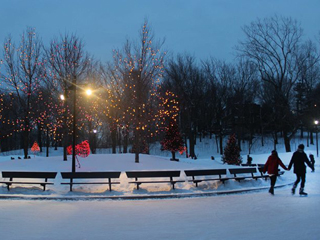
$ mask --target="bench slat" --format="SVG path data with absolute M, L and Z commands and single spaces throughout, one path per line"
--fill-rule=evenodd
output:
M 140 183 L 138 184 L 147 183 L 173 183 L 182 182 L 186 182 L 182 180 L 165 181 L 165 180 L 163 181 L 133 181 L 128 183 L 136 183 L 134 184 Z
M 19 172 L 13 171 L 2 171 L 2 177 L 5 178 L 55 178 L 57 174 L 57 172 L 35 172 L 17 171 Z
M 71 182 L 73 183 L 69 182 L 63 182 L 60 184 L 67 185 L 73 184 L 71 185 L 80 184 L 120 184 L 120 182 Z
M 184 171 L 187 177 L 188 176 L 199 176 L 216 175 L 226 175 L 226 169 L 202 169 L 200 170 L 186 170 Z
M 127 171 L 126 174 L 128 178 L 148 178 L 165 177 L 179 177 L 180 175 L 180 171 Z
M 222 181 L 223 183 L 231 178 L 226 177 L 222 177 L 222 175 L 226 175 L 227 174 L 226 169 L 200 169 L 198 170 L 185 170 L 185 172 L 186 176 L 191 177 L 192 177 L 192 180 L 187 180 L 190 182 L 192 182 L 196 184 L 196 187 L 198 187 L 198 183 L 204 181 Z M 218 178 L 203 178 L 199 179 L 199 178 L 196 179 L 195 177 L 199 177 L 199 176 L 203 177 L 208 176 L 213 176 L 215 175 L 220 177 Z
M 180 177 L 181 171 L 177 171 L 176 170 L 172 171 L 130 171 L 126 172 L 127 177 L 130 178 L 135 178 L 135 181 L 130 182 L 128 183 L 133 183 L 137 185 L 137 190 L 139 190 L 139 185 L 141 185 L 143 183 L 171 183 L 174 190 L 175 188 L 175 183 L 180 182 L 184 182 L 186 181 L 177 180 L 173 180 L 174 177 Z M 160 180 L 150 181 L 152 180 L 140 181 L 137 179 L 141 178 L 164 178 L 168 177 L 171 179 L 169 180 Z
M 61 175 L 63 179 L 67 179 L 74 178 L 72 179 L 83 178 L 93 178 L 91 179 L 100 178 L 119 178 L 121 173 L 120 171 L 111 172 L 111 171 L 109 172 L 61 172 Z
M 232 174 L 241 174 L 252 173 L 256 173 L 257 171 L 257 169 L 255 168 L 231 168 L 233 169 L 229 169 L 229 172 Z
M 69 179 L 70 182 L 63 182 L 60 184 L 69 185 L 70 185 L 70 191 L 72 191 L 72 186 L 76 184 L 108 184 L 109 186 L 109 191 L 112 191 L 111 186 L 113 184 L 120 184 L 120 182 L 112 182 L 111 178 L 119 178 L 122 172 L 118 171 L 109 171 L 107 172 L 61 172 L 61 175 L 63 179 Z M 108 179 L 108 181 L 106 182 L 99 182 L 95 181 L 91 182 L 73 182 L 74 179 Z

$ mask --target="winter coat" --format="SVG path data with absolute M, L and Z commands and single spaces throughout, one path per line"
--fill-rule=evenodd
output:
M 280 158 L 276 155 L 270 155 L 268 158 L 263 170 L 264 174 L 267 170 L 268 172 L 268 174 L 276 175 L 278 174 L 278 170 L 279 166 L 280 165 L 283 169 L 288 170 L 286 166 L 283 163 Z
M 290 170 L 293 164 L 294 168 L 294 173 L 297 174 L 301 174 L 306 173 L 306 167 L 305 162 L 313 171 L 314 169 L 308 158 L 306 154 L 303 150 L 298 149 L 293 155 L 289 164 L 288 169 Z

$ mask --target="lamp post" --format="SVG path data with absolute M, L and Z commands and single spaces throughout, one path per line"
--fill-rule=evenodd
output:
M 76 170 L 75 166 L 76 164 L 76 153 L 75 149 L 76 141 L 76 113 L 77 115 L 76 106 L 76 85 L 73 85 L 73 89 L 74 93 L 73 98 L 73 122 L 72 143 L 72 172 L 74 173 Z
M 93 131 L 93 154 L 97 153 L 96 152 L 96 137 L 97 131 L 95 128 Z
M 319 122 L 320 121 L 316 120 L 314 122 L 316 129 L 316 144 L 317 158 L 318 156 L 318 126 Z
M 81 86 L 74 83 L 73 84 L 69 89 L 69 90 L 73 90 L 73 111 L 72 130 L 72 170 L 73 174 L 76 170 L 76 148 L 75 150 L 76 142 L 77 129 L 76 125 L 77 117 L 76 102 L 77 88 Z M 85 91 L 87 95 L 91 95 L 92 94 L 92 90 L 90 89 L 88 89 Z M 61 100 L 65 100 L 65 96 L 64 95 L 60 95 Z M 85 83 L 84 85 L 86 85 Z

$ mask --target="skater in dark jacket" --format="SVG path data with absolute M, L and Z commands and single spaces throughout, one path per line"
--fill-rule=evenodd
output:
M 274 188 L 277 178 L 278 174 L 278 170 L 279 166 L 280 165 L 283 169 L 288 170 L 287 167 L 286 167 L 278 156 L 278 154 L 276 150 L 273 150 L 271 154 L 268 158 L 266 163 L 265 163 L 263 171 L 265 174 L 266 170 L 270 176 L 271 184 L 271 188 L 270 186 L 269 193 L 271 193 L 273 196 L 274 194 Z
M 297 179 L 294 184 L 292 190 L 292 194 L 295 194 L 295 190 L 297 186 L 301 179 L 300 192 L 299 190 L 300 195 L 308 195 L 304 191 L 306 173 L 306 169 L 305 162 L 314 172 L 314 168 L 310 162 L 305 152 L 304 151 L 304 145 L 300 144 L 298 147 L 297 151 L 295 152 L 294 153 L 289 164 L 288 169 L 290 170 L 293 164 L 294 169 L 294 173 L 296 174 Z

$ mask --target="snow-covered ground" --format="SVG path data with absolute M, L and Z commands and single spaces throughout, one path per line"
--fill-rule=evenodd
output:
M 318 161 L 316 157 L 316 171 L 312 172 L 308 169 L 305 191 L 309 193 L 309 197 L 292 196 L 290 192 L 291 184 L 295 179 L 295 175 L 291 172 L 286 172 L 283 176 L 279 177 L 276 185 L 283 187 L 275 189 L 275 195 L 271 196 L 268 192 L 269 182 L 264 180 L 228 181 L 224 184 L 217 182 L 202 182 L 197 189 L 192 183 L 180 183 L 176 185 L 176 190 L 172 190 L 170 184 L 142 184 L 140 190 L 136 190 L 134 184 L 129 184 L 124 171 L 135 170 L 179 169 L 177 170 L 235 167 L 222 164 L 218 154 L 211 154 L 204 142 L 202 151 L 198 149 L 199 156 L 197 160 L 187 159 L 181 156 L 179 162 L 169 161 L 170 156 L 148 155 L 140 155 L 140 164 L 134 163 L 134 154 L 101 154 L 91 155 L 86 159 L 79 158 L 81 166 L 77 171 L 121 171 L 120 185 L 114 185 L 111 193 L 106 185 L 76 185 L 73 192 L 69 192 L 68 186 L 59 184 L 62 180 L 59 173 L 56 178 L 54 185 L 49 185 L 47 191 L 43 192 L 41 188 L 36 186 L 15 186 L 8 192 L 4 184 L 0 189 L 0 240 L 22 239 L 116 239 L 248 239 L 299 239 L 312 240 L 320 239 L 320 174 L 318 170 Z M 31 159 L 17 159 L 18 155 L 10 155 L 0 156 L 0 171 L 10 170 L 33 171 L 53 171 L 62 172 L 71 170 L 71 160 L 63 161 L 60 153 L 51 151 L 52 157 L 36 156 L 31 155 Z M 264 151 L 258 150 L 252 155 L 254 163 L 265 163 L 270 151 L 264 147 Z M 205 196 L 198 197 L 203 193 L 227 192 L 235 189 L 261 189 L 254 191 L 242 193 Z M 148 196 L 179 195 L 199 194 L 195 197 L 162 199 L 149 199 Z M 114 197 L 143 196 L 148 198 L 141 200 L 112 200 L 104 197 Z M 279 149 L 279 155 L 285 164 L 289 163 L 292 153 L 285 153 Z M 312 153 L 316 156 L 314 146 L 306 149 L 307 154 Z M 53 200 L 57 198 L 61 199 L 65 197 L 79 200 L 75 201 Z M 52 200 L 30 200 L 40 196 Z M 215 155 L 215 160 L 210 160 L 210 155 Z M 9 196 L 15 197 L 10 199 L 1 198 Z M 244 163 L 247 155 L 243 155 Z M 16 197 L 27 198 L 17 200 Z M 182 174 L 181 179 L 187 178 Z M 11 156 L 16 158 L 11 161 Z

